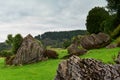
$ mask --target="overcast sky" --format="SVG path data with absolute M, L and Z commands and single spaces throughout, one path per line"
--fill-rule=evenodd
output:
M 5 40 L 8 34 L 15 34 L 20 33 L 24 36 L 25 36 L 30 33 L 31 34 L 34 36 L 40 34 L 41 34 L 47 31 L 60 31 L 71 30 L 82 29 L 86 29 L 85 25 L 86 21 L 86 17 L 89 11 L 90 10 L 96 6 L 106 6 L 106 0 L 0 0 L 0 42 Z

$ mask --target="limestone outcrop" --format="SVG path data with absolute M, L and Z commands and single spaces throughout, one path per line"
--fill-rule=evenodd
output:
M 29 34 L 30 35 L 28 35 L 24 38 L 22 43 L 20 47 L 18 48 L 17 53 L 16 53 L 12 62 L 13 65 L 27 64 L 36 62 L 44 60 L 45 58 L 43 54 L 44 53 L 44 49 L 40 43 Z
M 99 33 L 97 34 L 93 34 L 85 36 L 81 39 L 80 44 L 81 44 L 83 48 L 88 49 L 88 50 L 91 49 L 99 48 L 107 46 L 110 42 L 111 38 L 110 40 L 110 36 L 104 33 Z
M 105 64 L 97 60 L 91 59 L 80 59 L 80 58 L 76 56 L 73 56 L 69 58 L 70 59 L 65 60 L 59 64 L 56 77 L 55 76 L 55 80 L 120 80 L 120 64 L 112 65 Z

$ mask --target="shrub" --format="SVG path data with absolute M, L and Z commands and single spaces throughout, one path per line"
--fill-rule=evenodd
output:
M 63 43 L 63 47 L 66 48 L 69 46 L 70 46 L 71 42 L 71 40 L 69 40 L 65 39 Z
M 16 54 L 16 52 L 20 46 L 22 42 L 23 38 L 20 34 L 16 34 L 14 38 L 10 33 L 7 38 L 6 43 L 12 47 L 12 53 Z
M 15 35 L 15 36 L 13 40 L 13 45 L 12 50 L 15 55 L 17 51 L 21 44 L 23 40 L 22 36 L 19 34 Z
M 3 57 L 8 57 L 14 54 L 12 52 L 11 50 L 4 50 L 0 52 L 0 56 Z

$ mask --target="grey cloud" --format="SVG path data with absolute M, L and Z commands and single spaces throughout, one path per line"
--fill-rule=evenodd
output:
M 105 0 L 0 0 L 0 41 L 2 41 L 6 39 L 7 34 L 11 33 L 13 34 L 20 33 L 24 36 L 30 33 L 34 35 L 40 34 L 47 31 L 64 30 L 84 29 L 85 29 L 86 18 L 87 14 L 90 9 L 96 6 L 105 6 L 106 4 Z

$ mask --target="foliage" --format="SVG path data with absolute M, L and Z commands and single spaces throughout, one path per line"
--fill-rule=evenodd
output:
M 63 47 L 66 48 L 69 46 L 70 46 L 71 42 L 71 40 L 69 40 L 65 39 L 63 42 Z
M 2 57 L 6 57 L 14 55 L 13 54 L 11 50 L 3 50 L 1 51 L 0 52 L 0 56 Z
M 83 36 L 81 35 L 76 35 L 78 36 L 74 36 L 72 39 L 72 43 L 79 45 L 81 40 Z
M 120 25 L 112 32 L 111 36 L 114 38 L 119 37 L 120 35 Z
M 12 49 L 12 53 L 14 53 L 15 54 L 17 50 L 21 44 L 21 43 L 23 39 L 21 35 L 20 34 L 16 34 L 14 37 L 10 34 L 9 34 L 6 41 L 7 44 L 11 45 Z
M 115 24 L 116 18 L 116 14 L 112 15 L 110 15 L 109 18 L 108 18 L 101 23 L 100 28 L 101 26 L 101 31 L 105 32 L 106 33 L 111 34 L 115 28 L 116 28 L 114 22 Z
M 39 35 L 38 36 L 35 36 L 36 39 L 40 40 L 44 46 L 58 47 L 58 48 L 62 48 L 68 45 L 66 45 L 67 43 L 65 43 L 65 45 L 64 45 L 64 40 L 71 40 L 71 39 L 73 36 L 82 35 L 86 34 L 87 32 L 86 30 L 74 30 L 74 31 L 47 32 L 43 34 L 41 36 Z M 69 42 L 68 43 L 69 43 Z
M 108 2 L 107 7 L 109 10 L 110 11 L 112 12 L 110 13 L 117 13 L 116 21 L 114 22 L 115 26 L 118 26 L 120 23 L 120 0 L 105 0 Z
M 2 42 L 4 43 L 0 43 L 0 51 L 5 50 L 7 50 L 11 48 L 11 46 L 6 44 L 7 43 Z
M 96 8 L 91 9 L 88 14 L 86 22 L 88 23 L 86 23 L 87 31 L 90 33 L 98 33 L 104 30 L 101 29 L 101 26 L 100 26 L 102 22 L 108 18 L 109 17 L 109 13 L 103 8 L 99 7 L 94 7 Z
M 114 12 L 118 11 L 118 10 L 120 6 L 120 0 L 105 0 L 108 2 L 107 7 L 110 11 Z
M 23 38 L 20 34 L 16 34 L 13 40 L 13 44 L 12 51 L 15 55 L 16 53 L 16 52 L 20 46 L 23 40 Z
M 13 37 L 12 34 L 9 34 L 7 37 L 6 43 L 9 45 L 13 46 L 13 43 L 12 45 L 13 41 Z
M 61 40 L 65 39 L 71 39 L 73 36 L 82 35 L 86 34 L 86 30 L 76 30 L 74 31 L 67 31 L 53 32 L 47 32 L 41 35 L 41 39 L 43 39 L 48 38 L 54 40 L 52 39 L 57 40 L 63 41 Z

